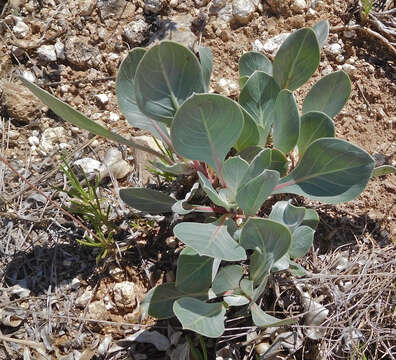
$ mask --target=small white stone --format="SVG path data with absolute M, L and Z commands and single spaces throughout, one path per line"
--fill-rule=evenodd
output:
M 163 5 L 163 1 L 161 0 L 145 0 L 144 2 L 145 4 L 144 9 L 146 12 L 159 13 L 162 9 Z
M 348 75 L 349 73 L 349 75 L 354 73 L 356 69 L 357 68 L 353 65 L 347 63 L 342 66 L 342 70 L 346 72 Z
M 12 30 L 16 37 L 20 39 L 24 38 L 29 32 L 30 29 L 28 25 L 23 22 L 24 21 L 18 20 L 20 21 L 16 21 L 16 23 L 13 27 Z
M 32 73 L 34 72 L 29 71 L 25 71 L 22 73 L 22 77 L 31 82 L 35 82 L 36 78 L 34 74 Z
M 355 57 L 351 57 L 347 59 L 346 62 L 348 64 L 355 64 L 356 60 Z
M 327 65 L 321 72 L 322 75 L 324 76 L 328 75 L 333 72 L 333 70 L 331 66 L 329 65 Z
M 67 143 L 60 143 L 59 146 L 60 150 L 65 150 L 71 148 L 71 145 Z
M 97 120 L 101 118 L 102 116 L 102 114 L 100 113 L 94 113 L 91 117 L 92 120 Z
M 374 73 L 375 71 L 375 67 L 371 64 L 367 64 L 367 71 L 370 73 Z
M 105 164 L 109 166 L 110 165 L 121 160 L 122 160 L 122 154 L 120 150 L 114 147 L 113 147 L 108 150 L 107 151 L 104 157 L 103 162 Z
M 110 53 L 107 55 L 107 59 L 110 60 L 118 60 L 120 56 L 119 55 L 119 54 L 114 53 Z
M 79 288 L 80 288 L 81 284 L 81 281 L 77 278 L 73 278 L 70 286 L 71 288 L 71 289 L 75 290 Z
M 232 12 L 235 20 L 240 23 L 243 24 L 247 24 L 250 20 L 256 8 L 256 7 L 252 0 L 233 0 L 232 5 Z
M 53 128 L 47 128 L 43 133 L 41 137 L 41 141 L 40 148 L 46 152 L 50 153 L 57 149 L 57 148 L 56 144 L 61 142 L 64 138 L 66 134 L 65 128 L 61 127 L 55 127 Z
M 55 62 L 57 59 L 57 57 L 54 45 L 42 45 L 37 49 L 37 53 L 40 59 L 41 60 L 45 62 Z
M 334 44 L 329 44 L 326 46 L 325 47 L 325 51 L 329 54 L 336 56 L 340 54 L 341 54 L 342 48 L 342 46 L 338 43 L 332 43 Z
M 110 112 L 109 116 L 109 120 L 112 122 L 114 122 L 118 121 L 120 117 L 119 116 L 119 115 L 113 112 Z
M 305 0 L 293 0 L 295 1 L 291 4 L 291 8 L 294 12 L 299 13 L 303 13 L 307 7 Z
M 38 145 L 40 141 L 38 137 L 36 136 L 30 136 L 28 139 L 28 143 L 32 146 L 36 146 Z
M 37 136 L 38 138 L 39 134 L 39 131 L 37 130 L 33 130 L 32 132 L 32 136 Z
M 339 63 L 343 63 L 344 61 L 344 56 L 343 55 L 339 55 L 336 57 L 336 61 Z
M 260 52 L 264 51 L 264 47 L 263 43 L 259 40 L 257 39 L 253 42 L 252 47 L 252 51 L 255 51 Z
M 58 59 L 63 60 L 65 59 L 64 44 L 58 39 L 54 46 L 55 46 L 55 52 Z
M 312 16 L 313 16 L 317 13 L 316 12 L 314 9 L 310 8 L 307 10 L 307 15 Z
M 263 50 L 270 53 L 276 53 L 279 48 L 281 45 L 286 39 L 290 34 L 291 33 L 282 33 L 266 41 L 263 46 Z
M 179 3 L 178 4 L 178 0 L 170 0 L 169 5 L 171 8 L 175 8 L 177 7 Z
M 77 160 L 73 163 L 76 165 L 81 167 L 86 174 L 92 173 L 97 171 L 101 171 L 103 169 L 103 165 L 98 161 L 94 159 L 90 158 L 84 158 Z
M 343 33 L 344 37 L 347 38 L 354 38 L 356 36 L 356 32 L 351 30 L 345 30 Z
M 221 78 L 215 86 L 215 90 L 216 90 L 220 93 L 224 94 L 225 96 L 229 96 L 234 94 L 238 91 L 239 87 L 239 85 L 234 82 L 235 81 L 229 79 Z
M 66 85 L 62 85 L 60 88 L 60 92 L 63 94 L 67 93 L 69 91 L 70 87 L 70 85 L 64 84 Z
M 8 134 L 9 139 L 14 140 L 18 138 L 20 134 L 19 133 L 18 131 L 14 130 L 10 130 L 9 129 Z
M 96 99 L 103 105 L 106 105 L 109 101 L 109 97 L 105 94 L 99 94 L 95 95 Z
M 92 147 L 96 147 L 100 144 L 98 140 L 96 139 L 92 141 L 91 144 Z

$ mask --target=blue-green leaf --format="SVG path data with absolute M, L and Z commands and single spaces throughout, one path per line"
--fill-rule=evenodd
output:
M 308 226 L 300 226 L 293 232 L 292 241 L 290 247 L 288 252 L 289 252 L 291 258 L 296 258 L 304 256 L 309 250 L 312 245 L 314 237 L 315 230 Z
M 153 214 L 160 213 L 172 212 L 172 206 L 178 201 L 163 192 L 145 188 L 126 188 L 120 190 L 119 194 L 122 200 L 130 206 L 138 210 L 146 212 Z
M 274 77 L 281 89 L 295 90 L 306 82 L 316 70 L 319 64 L 320 58 L 320 52 L 318 40 L 314 31 L 309 28 L 302 28 L 291 34 L 282 44 L 275 57 L 273 65 L 273 71 Z
M 376 167 L 373 171 L 371 177 L 373 178 L 390 174 L 395 173 L 396 173 L 396 167 L 389 165 L 381 165 L 383 166 Z
M 324 113 L 320 112 L 313 111 L 304 114 L 301 118 L 301 122 L 300 135 L 297 144 L 300 158 L 304 153 L 307 148 L 311 143 L 320 138 L 327 137 L 335 137 L 335 129 L 334 124 L 332 120 L 329 116 Z
M 297 322 L 297 319 L 287 318 L 289 319 L 279 319 L 270 315 L 266 313 L 256 304 L 252 304 L 251 309 L 252 318 L 255 325 L 261 327 L 261 328 L 272 327 L 276 327 L 288 325 L 293 324 Z
M 298 207 L 294 206 L 288 201 L 278 201 L 273 207 L 269 216 L 270 219 L 280 222 L 287 226 L 292 233 L 300 226 L 304 218 L 306 209 L 303 207 Z
M 239 69 L 240 77 L 248 76 L 249 77 L 256 71 L 262 71 L 272 76 L 272 64 L 270 60 L 266 56 L 259 52 L 250 51 L 252 52 L 244 53 L 241 57 L 239 61 Z
M 314 200 L 319 200 L 326 203 L 336 203 L 348 201 L 357 197 L 364 189 L 370 177 L 374 167 L 375 161 L 370 155 L 360 148 L 344 140 L 333 138 L 321 138 L 312 143 L 307 149 L 296 168 L 287 176 L 281 179 L 280 183 L 275 189 L 274 193 L 291 193 L 306 196 Z
M 229 211 L 231 204 L 230 204 L 222 197 L 217 192 L 213 187 L 209 180 L 200 172 L 198 172 L 199 181 L 202 188 L 212 202 L 217 205 L 223 207 Z
M 136 71 L 135 80 L 136 97 L 137 103 L 141 111 L 150 118 L 163 122 L 170 126 L 173 118 L 177 110 L 182 103 L 194 93 L 200 93 L 204 92 L 205 88 L 201 65 L 196 57 L 189 49 L 182 45 L 171 41 L 163 41 L 159 44 L 154 46 L 148 50 L 139 63 Z
M 294 148 L 298 141 L 300 129 L 300 119 L 297 106 L 292 92 L 288 90 L 282 90 L 277 97 L 274 109 L 273 138 L 274 146 L 286 154 Z
M 349 98 L 351 91 L 351 83 L 347 74 L 343 71 L 337 71 L 322 78 L 311 88 L 304 100 L 303 106 L 302 110 L 304 114 L 313 111 L 319 111 L 325 113 L 331 118 L 332 118 L 339 113 Z
M 218 296 L 224 294 L 226 291 L 233 290 L 239 287 L 239 283 L 241 279 L 243 274 L 243 268 L 239 265 L 230 265 L 224 267 L 220 269 L 213 282 L 212 287 L 213 292 Z
M 228 159 L 224 162 L 223 169 L 223 174 L 227 187 L 235 197 L 237 192 L 237 190 L 241 183 L 248 169 L 249 164 L 239 156 L 235 156 L 237 157 L 232 157 Z
M 211 75 L 213 66 L 213 55 L 209 47 L 201 47 L 201 45 L 198 49 L 201 66 L 205 88 L 205 92 L 207 92 L 209 88 L 210 80 Z
M 329 34 L 329 24 L 328 20 L 321 20 L 312 27 L 312 28 L 315 33 L 317 37 L 320 48 L 322 48 L 326 42 Z
M 261 137 L 269 136 L 264 134 L 264 129 L 261 130 L 259 125 L 257 125 L 251 115 L 243 108 L 241 108 L 243 112 L 244 119 L 244 123 L 242 132 L 239 137 L 234 147 L 237 151 L 241 151 L 246 148 L 257 145 L 261 142 Z

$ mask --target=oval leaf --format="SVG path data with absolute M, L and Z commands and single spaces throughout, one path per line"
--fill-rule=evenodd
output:
M 232 157 L 228 159 L 224 162 L 223 169 L 223 175 L 227 185 L 227 187 L 235 197 L 237 192 L 237 190 L 241 183 L 249 167 L 249 164 L 239 156 L 235 156 L 237 157 Z
M 264 133 L 264 129 L 259 129 L 259 127 L 255 122 L 250 114 L 246 110 L 242 108 L 244 119 L 244 123 L 242 132 L 239 138 L 234 147 L 237 151 L 241 151 L 246 148 L 257 145 L 261 142 L 261 137 L 268 137 Z
M 174 228 L 174 232 L 175 236 L 188 246 L 196 250 L 199 254 L 230 261 L 246 260 L 246 254 L 243 248 L 232 238 L 227 229 L 227 225 L 224 221 L 224 218 L 221 219 L 213 223 L 205 224 L 186 222 L 177 224 Z
M 389 165 L 381 165 L 383 166 L 376 167 L 373 171 L 371 176 L 372 178 L 389 174 L 396 173 L 396 167 Z
M 351 83 L 347 74 L 343 71 L 337 71 L 326 76 L 319 80 L 310 90 L 304 100 L 302 110 L 303 114 L 313 111 L 319 111 L 325 113 L 331 118 L 339 113 L 349 98 L 351 91 Z
M 122 200 L 130 206 L 138 210 L 146 212 L 153 214 L 160 213 L 172 212 L 172 206 L 178 201 L 167 195 L 162 192 L 150 189 L 142 188 L 126 188 L 120 190 L 119 194 Z
M 319 223 L 319 217 L 317 213 L 314 209 L 310 209 L 306 208 L 305 211 L 305 213 L 303 221 L 301 225 L 305 225 L 308 226 L 314 230 L 316 230 L 317 227 Z
M 176 316 L 182 325 L 184 329 L 189 329 L 207 337 L 216 338 L 222 335 L 224 331 L 224 318 L 226 310 L 222 303 L 208 303 L 189 297 L 183 297 L 175 302 L 173 306 L 173 310 Z
M 271 193 L 276 185 L 278 184 L 280 176 L 278 172 L 273 170 L 264 170 L 261 174 L 247 182 L 246 184 L 242 184 L 238 189 L 236 197 L 237 204 L 239 205 L 247 216 L 254 216 L 260 208 L 264 202 Z
M 297 144 L 300 158 L 303 155 L 309 145 L 316 140 L 320 138 L 327 137 L 335 137 L 335 130 L 334 123 L 330 117 L 324 113 L 320 112 L 313 111 L 304 114 L 301 118 L 301 122 L 300 135 Z
M 171 128 L 171 135 L 172 141 L 177 152 L 183 156 L 193 160 L 205 161 L 211 166 L 216 169 L 218 174 L 221 174 L 221 167 L 225 157 L 228 152 L 238 139 L 242 131 L 243 123 L 243 115 L 237 103 L 221 95 L 209 94 L 200 95 L 196 94 L 186 101 L 177 112 Z
M 213 55 L 209 47 L 201 47 L 201 45 L 198 49 L 201 66 L 205 88 L 205 92 L 207 92 L 209 88 L 210 80 L 211 75 L 213 66 Z
M 274 117 L 273 140 L 274 146 L 286 154 L 294 148 L 298 141 L 300 128 L 300 120 L 297 106 L 292 92 L 288 90 L 282 90 L 277 97 L 274 109 Z
M 177 290 L 174 283 L 166 283 L 158 286 L 151 290 L 146 296 L 143 302 L 143 306 L 148 303 L 148 314 L 158 319 L 166 319 L 170 318 L 174 316 L 173 309 L 173 303 L 185 294 Z
M 301 257 L 305 255 L 309 250 L 312 245 L 315 231 L 308 226 L 299 226 L 293 233 L 291 245 L 288 252 L 289 252 L 290 257 L 295 258 Z
M 135 85 L 135 79 L 136 69 L 140 61 L 146 52 L 146 50 L 142 48 L 134 48 L 123 61 L 117 75 L 116 86 L 116 90 L 118 102 L 121 111 L 129 123 L 136 128 L 147 130 L 153 135 L 158 138 L 162 138 L 164 142 L 169 143 L 169 136 L 166 128 L 163 123 L 159 123 L 149 118 L 141 112 L 136 102 Z
M 240 77 L 248 76 L 249 77 L 256 71 L 262 71 L 272 76 L 272 64 L 270 60 L 266 56 L 259 52 L 250 51 L 252 52 L 244 53 L 241 57 L 239 61 L 239 69 Z
M 329 24 L 328 20 L 321 20 L 312 27 L 312 28 L 315 33 L 317 37 L 320 48 L 322 48 L 326 42 L 329 34 Z
M 288 250 L 291 243 L 291 232 L 286 226 L 278 222 L 272 220 L 259 218 L 249 218 L 242 230 L 240 240 L 240 244 L 246 249 L 256 249 L 257 246 L 260 249 L 264 249 L 268 260 L 272 264 L 283 256 Z
M 251 309 L 252 318 L 255 325 L 263 328 L 270 327 L 276 327 L 288 325 L 296 323 L 299 320 L 291 318 L 287 319 L 279 319 L 270 315 L 266 313 L 256 304 L 252 304 Z
M 241 279 L 243 274 L 243 270 L 241 266 L 237 265 L 230 265 L 222 268 L 220 270 L 216 276 L 212 285 L 212 290 L 215 294 L 219 296 L 226 292 L 226 291 L 233 290 L 239 287 L 239 283 Z
M 273 207 L 269 216 L 270 219 L 277 221 L 287 226 L 292 233 L 293 233 L 295 229 L 300 226 L 304 218 L 306 209 L 303 207 L 298 207 L 294 206 L 288 201 L 278 201 Z
M 224 301 L 230 306 L 242 306 L 247 304 L 250 302 L 249 299 L 242 295 L 230 295 L 224 297 Z
M 319 200 L 323 202 L 332 204 L 351 200 L 357 197 L 364 189 L 371 175 L 375 162 L 370 155 L 360 148 L 344 140 L 332 138 L 321 138 L 312 143 L 307 149 L 303 157 L 296 168 L 286 177 L 281 179 L 280 183 L 275 189 L 274 193 L 291 193 L 306 196 L 314 200 Z
M 199 182 L 202 188 L 212 202 L 217 205 L 223 207 L 229 211 L 230 207 L 230 204 L 221 197 L 213 187 L 209 180 L 200 172 L 198 172 Z
M 261 71 L 257 71 L 247 81 L 242 90 L 239 98 L 239 102 L 244 109 L 251 115 L 256 124 L 264 128 L 264 132 L 268 135 L 273 119 L 272 114 L 275 102 L 280 89 L 273 78 L 269 75 Z
M 178 260 L 175 285 L 178 290 L 185 293 L 194 293 L 207 292 L 211 286 L 212 280 L 212 276 L 213 258 L 198 255 L 193 249 L 187 247 L 182 250 L 179 256 Z
M 273 71 L 274 77 L 281 89 L 295 90 L 306 82 L 316 70 L 319 64 L 320 58 L 320 52 L 318 40 L 313 30 L 308 28 L 304 28 L 296 31 L 289 36 L 282 44 L 275 57 L 273 65 Z
M 270 269 L 271 265 L 267 260 L 265 249 L 260 249 L 256 248 L 250 257 L 249 270 L 250 279 L 254 282 L 255 285 L 261 281 L 264 275 L 268 273 Z
M 196 57 L 189 49 L 182 45 L 171 41 L 164 41 L 159 44 L 152 47 L 143 57 L 140 62 L 136 71 L 135 80 L 136 97 L 137 103 L 141 111 L 149 117 L 156 120 L 165 122 L 169 126 L 177 110 L 182 103 L 194 93 L 200 93 L 205 89 L 201 65 Z

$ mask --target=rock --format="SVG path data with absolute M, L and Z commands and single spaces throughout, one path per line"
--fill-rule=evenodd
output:
M 35 82 L 36 78 L 36 77 L 33 72 L 29 71 L 23 71 L 22 76 L 23 77 L 29 81 L 31 82 Z
M 93 319 L 101 320 L 105 320 L 107 318 L 106 316 L 107 312 L 106 307 L 103 301 L 99 300 L 100 301 L 95 301 L 91 302 L 88 306 L 88 310 L 87 317 Z
M 327 65 L 321 72 L 322 76 L 324 76 L 328 75 L 333 72 L 333 67 L 332 69 L 331 65 Z
M 94 9 L 97 4 L 97 0 L 78 0 L 78 6 L 80 11 L 80 15 L 83 16 L 90 16 L 92 13 Z
M 339 55 L 336 57 L 336 61 L 339 63 L 343 63 L 344 61 L 345 60 L 343 55 Z
M 178 4 L 179 6 L 179 1 L 177 0 L 170 0 L 169 5 L 170 7 L 174 9 L 177 8 Z
M 40 141 L 38 137 L 36 136 L 30 136 L 28 139 L 28 143 L 32 146 L 36 146 L 38 145 Z
M 234 95 L 239 91 L 239 86 L 235 81 L 228 79 L 222 78 L 214 85 L 214 89 L 218 92 L 225 96 L 229 96 Z
M 47 153 L 52 153 L 58 149 L 57 143 L 65 142 L 66 131 L 65 131 L 64 127 L 56 127 L 52 128 L 47 128 L 43 133 L 41 137 L 41 141 L 40 148 Z
M 264 50 L 264 46 L 262 42 L 259 40 L 257 39 L 253 42 L 252 47 L 252 51 L 263 52 Z
M 117 122 L 120 118 L 121 117 L 117 114 L 113 112 L 110 112 L 109 117 L 109 121 L 113 122 Z
M 77 278 L 73 278 L 71 284 L 70 283 L 70 287 L 72 290 L 76 290 L 79 289 L 81 285 L 81 281 Z
M 294 0 L 292 4 L 291 5 L 291 9 L 296 13 L 300 13 L 298 14 L 304 13 L 307 7 L 305 0 Z
M 162 40 L 170 40 L 178 42 L 192 49 L 197 42 L 197 38 L 195 34 L 191 31 L 191 25 L 193 20 L 192 16 L 188 15 L 177 15 L 172 18 L 161 21 L 159 29 L 150 40 L 150 44 L 154 44 Z
M 47 63 L 52 62 L 56 62 L 57 58 L 55 47 L 54 45 L 42 45 L 37 49 L 37 53 L 41 61 Z
M 270 349 L 270 344 L 267 342 L 264 342 L 260 343 L 255 346 L 255 350 L 257 353 L 257 354 L 261 355 L 268 351 L 269 347 Z
M 72 64 L 78 67 L 83 68 L 87 68 L 91 61 L 100 54 L 97 48 L 92 46 L 88 45 L 88 39 L 80 36 L 71 36 L 66 40 L 65 47 L 65 56 L 67 60 Z
M 326 45 L 325 44 L 324 48 L 326 52 L 327 53 L 334 56 L 340 55 L 342 51 L 342 46 L 338 43 L 334 43 Z
M 253 1 L 251 0 L 233 0 L 232 3 L 232 8 L 233 20 L 241 24 L 247 24 L 250 20 L 252 18 L 253 14 L 256 9 L 256 7 Z
M 98 0 L 97 5 L 101 19 L 105 20 L 108 19 L 116 19 L 120 18 L 126 6 L 126 0 Z
M 263 45 L 263 50 L 269 53 L 276 53 L 281 45 L 286 39 L 290 34 L 291 33 L 282 33 L 266 41 Z
M 26 24 L 21 20 L 17 21 L 16 20 L 16 24 L 13 26 L 12 30 L 16 37 L 20 39 L 24 38 L 29 33 L 30 29 L 28 25 Z M 16 16 L 15 18 L 17 18 Z
M 82 308 L 86 307 L 93 296 L 92 288 L 89 285 L 82 294 L 77 298 L 75 303 L 77 307 L 81 307 Z
M 94 159 L 90 158 L 81 158 L 83 159 L 79 159 L 74 162 L 74 165 L 78 166 L 87 174 L 98 172 L 99 172 L 103 169 L 103 165 L 98 161 Z
M 99 104 L 103 106 L 107 104 L 108 104 L 109 100 L 109 97 L 105 94 L 98 94 L 96 95 L 95 96 L 95 97 L 99 103 Z
M 65 47 L 63 43 L 58 39 L 54 46 L 55 47 L 55 51 L 57 58 L 61 60 L 65 60 L 65 54 L 64 49 Z
M 2 92 L 1 102 L 4 107 L 11 118 L 18 122 L 22 124 L 27 124 L 31 121 L 35 120 L 36 118 L 40 117 L 42 108 L 45 108 L 39 99 L 34 96 L 26 87 L 20 84 L 16 83 L 6 82 L 2 82 L 2 86 L 3 94 Z
M 137 46 L 141 44 L 142 42 L 146 40 L 146 37 L 149 31 L 150 25 L 143 20 L 144 19 L 141 19 L 134 21 L 125 26 L 124 30 L 123 31 L 123 36 L 130 46 Z
M 9 130 L 8 132 L 8 136 L 10 140 L 14 140 L 18 139 L 20 134 L 19 133 L 18 131 L 14 130 Z
M 155 14 L 159 13 L 162 9 L 164 4 L 164 1 L 162 0 L 144 0 L 144 9 L 146 12 L 150 12 Z
M 228 23 L 232 21 L 234 17 L 233 12 L 233 7 L 231 2 L 229 3 L 228 3 L 218 11 L 217 16 L 218 20 L 225 23 Z
M 350 75 L 354 73 L 356 69 L 357 68 L 353 65 L 348 63 L 342 65 L 342 70 L 346 72 L 346 73 Z
M 209 14 L 212 15 L 217 15 L 221 9 L 225 7 L 227 4 L 227 0 L 212 0 L 211 5 L 209 9 Z
M 114 285 L 112 292 L 113 294 L 113 301 L 117 307 L 124 310 L 128 309 L 132 310 L 137 304 L 137 300 L 136 287 L 134 283 L 126 281 L 124 281 Z
M 200 7 L 206 6 L 208 4 L 209 0 L 194 0 L 195 5 L 199 8 Z

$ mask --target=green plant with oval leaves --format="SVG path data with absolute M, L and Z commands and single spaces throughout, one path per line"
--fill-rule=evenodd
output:
M 250 310 L 253 321 L 257 326 L 264 327 L 290 323 L 294 319 L 278 319 L 264 312 L 258 304 L 271 272 L 288 269 L 303 270 L 293 261 L 309 252 L 319 218 L 314 210 L 295 206 L 289 201 L 278 201 L 267 218 L 256 217 L 267 198 L 275 194 L 290 193 L 332 204 L 353 200 L 362 192 L 370 178 L 395 171 L 390 167 L 374 169 L 374 159 L 361 148 L 335 137 L 333 118 L 342 108 L 350 95 L 351 85 L 348 76 L 341 71 L 325 76 L 313 86 L 304 100 L 301 113 L 296 103 L 293 92 L 307 81 L 317 69 L 320 58 L 320 50 L 328 35 L 328 21 L 322 21 L 311 28 L 303 28 L 291 34 L 281 46 L 272 62 L 261 53 L 249 52 L 241 57 L 239 66 L 241 90 L 238 102 L 219 94 L 208 93 L 213 61 L 209 48 L 199 48 L 199 57 L 185 47 L 172 41 L 164 41 L 148 49 L 134 48 L 121 64 L 117 79 L 117 94 L 121 111 L 132 126 L 146 130 L 162 142 L 168 151 L 165 155 L 153 152 L 159 157 L 156 165 L 160 171 L 181 175 L 197 174 L 197 181 L 184 199 L 176 199 L 161 192 L 145 188 L 126 188 L 120 190 L 120 197 L 133 208 L 150 213 L 175 213 L 181 215 L 197 212 L 207 214 L 207 221 L 203 223 L 187 221 L 178 223 L 173 229 L 174 235 L 186 245 L 179 257 L 175 282 L 162 284 L 150 290 L 143 303 L 148 314 L 160 319 L 176 316 L 184 327 L 209 337 L 219 337 L 224 331 L 224 319 L 227 309 L 232 306 L 242 306 Z M 22 81 L 56 113 L 70 122 L 94 133 L 133 147 L 137 144 L 105 129 L 28 81 Z M 200 190 L 212 205 L 195 204 L 194 195 Z M 229 156 L 232 147 L 237 154 Z M 144 150 L 154 152 L 139 145 Z

